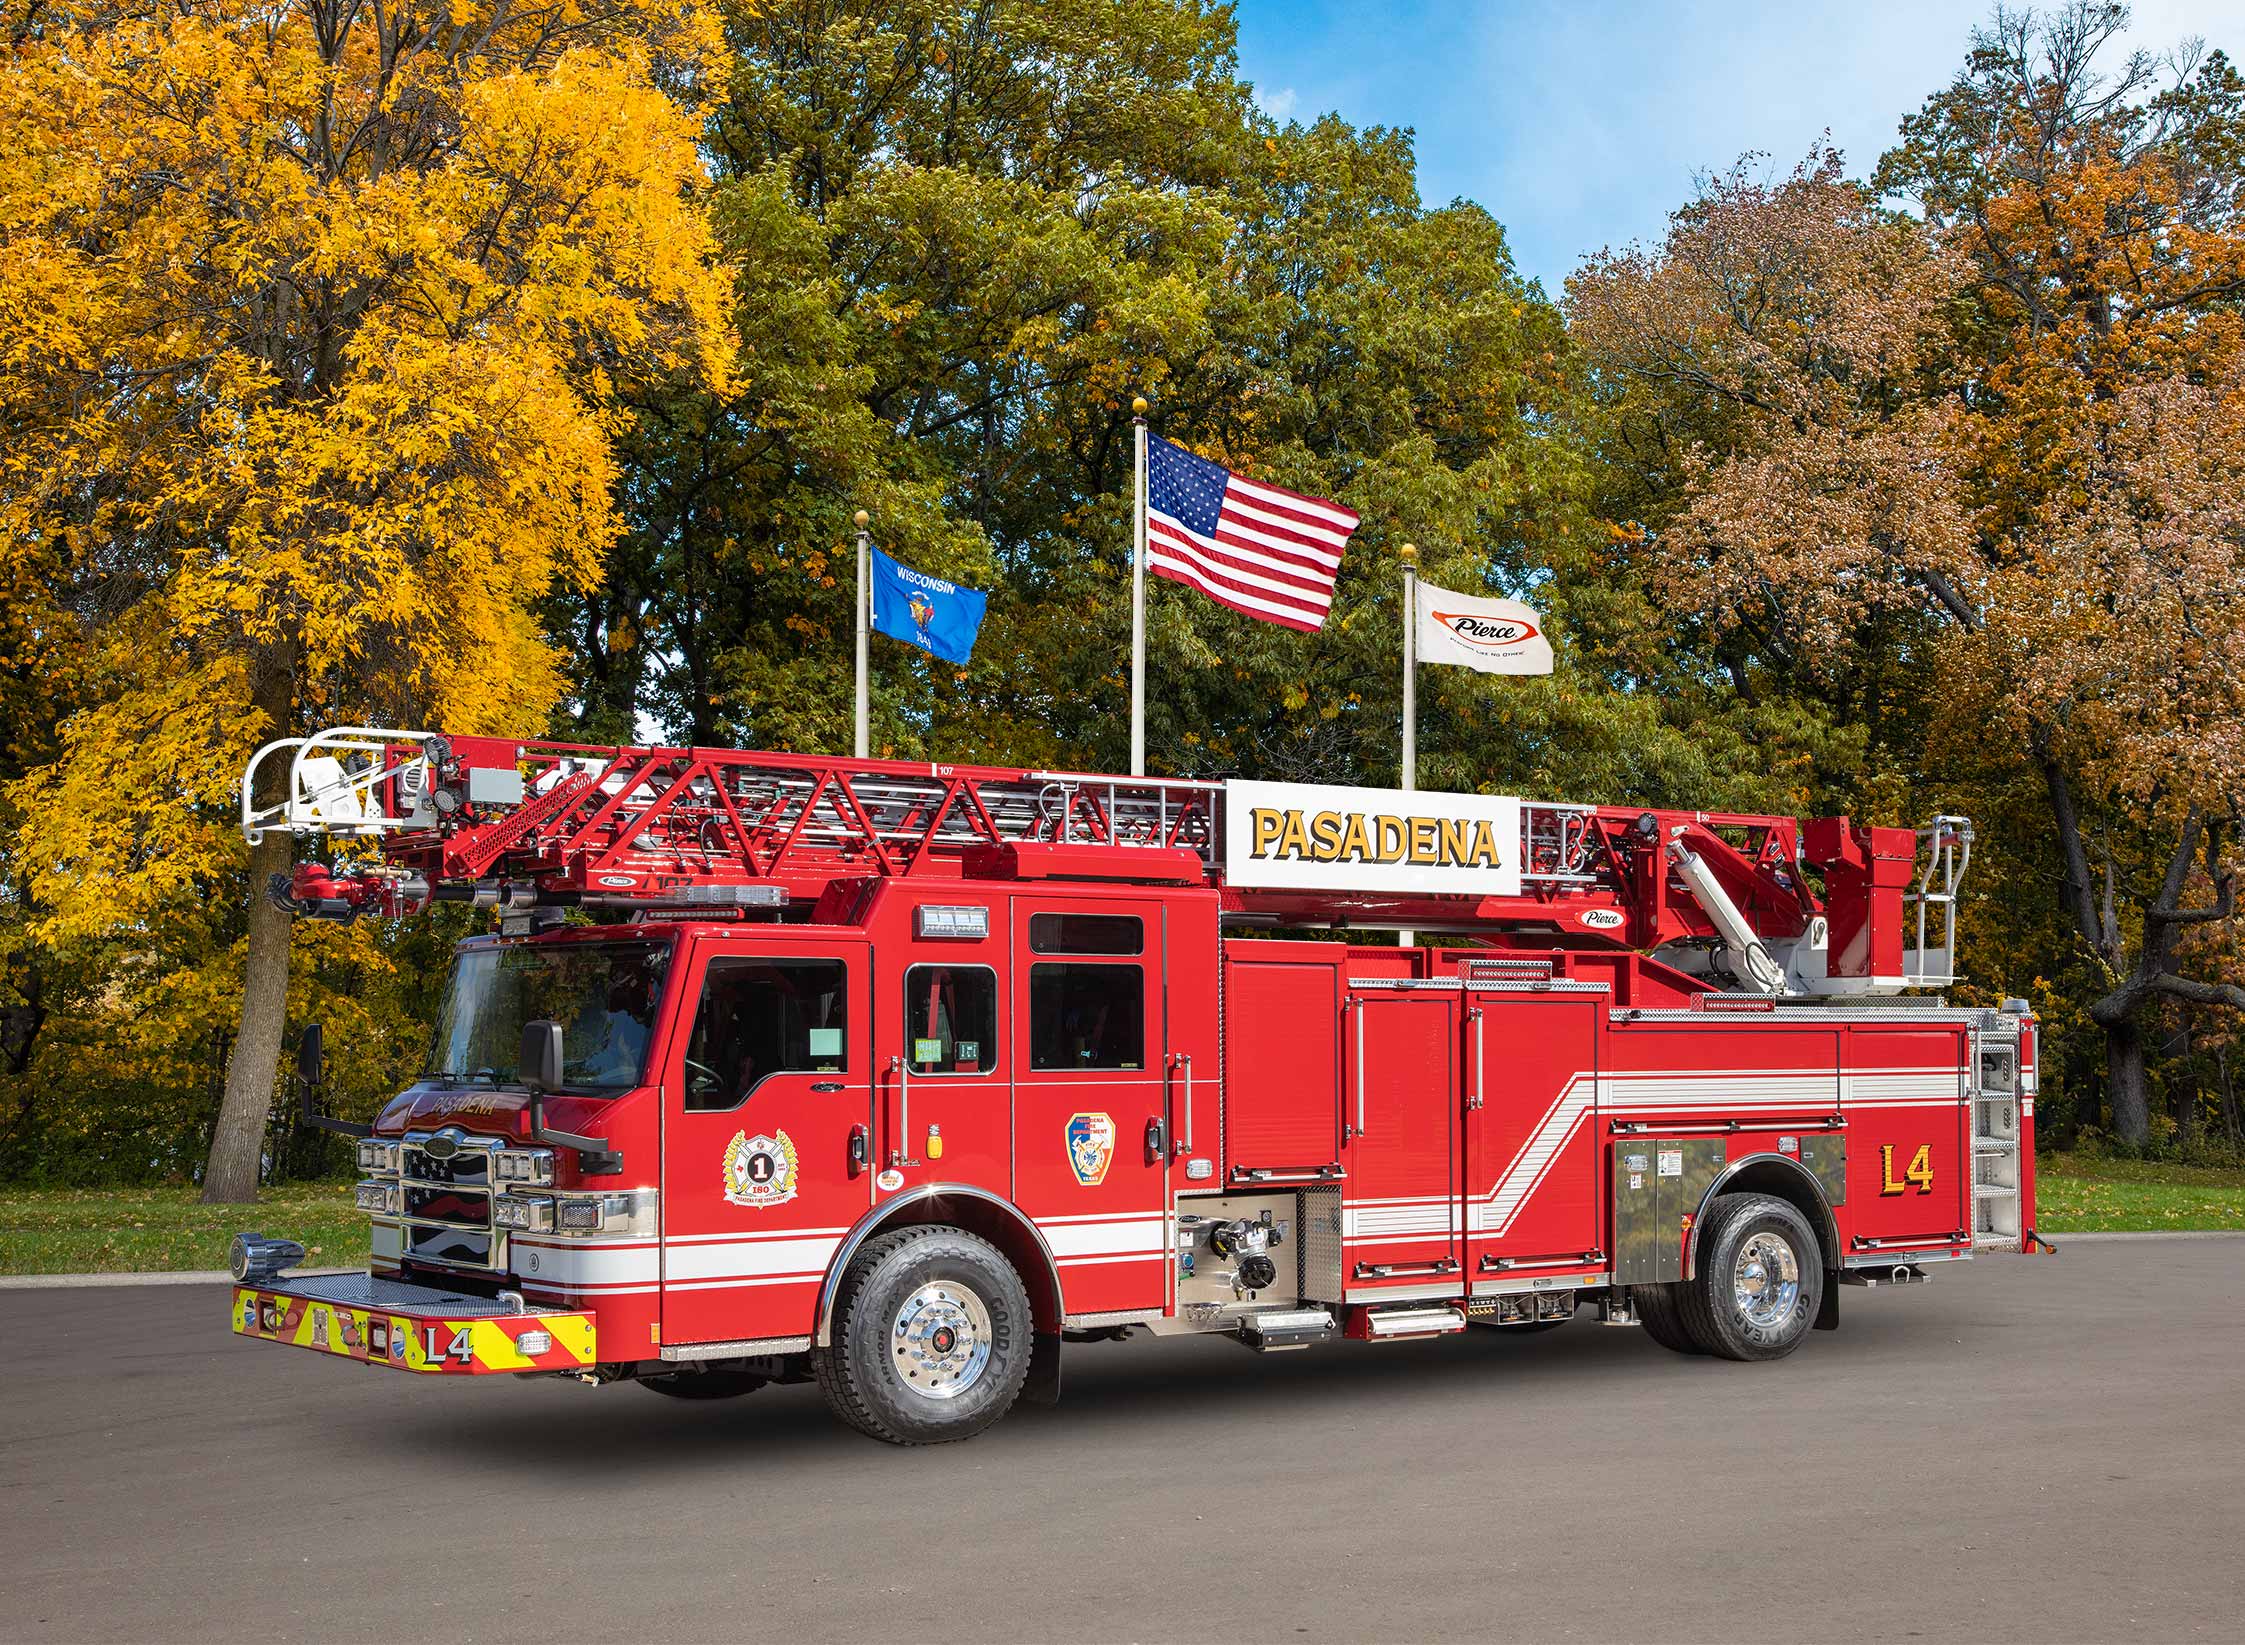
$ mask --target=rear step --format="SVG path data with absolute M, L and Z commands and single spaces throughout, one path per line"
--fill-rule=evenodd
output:
M 1328 1308 L 1313 1307 L 1264 1309 L 1244 1316 L 1239 1323 L 1242 1342 L 1260 1352 L 1271 1352 L 1302 1348 L 1331 1339 L 1337 1332 L 1337 1322 Z
M 1370 1340 L 1395 1340 L 1431 1336 L 1464 1331 L 1467 1317 L 1461 1308 L 1451 1305 L 1364 1308 L 1359 1315 L 1363 1336 Z

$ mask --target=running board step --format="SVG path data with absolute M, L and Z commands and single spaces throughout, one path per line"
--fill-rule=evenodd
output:
M 1240 1340 L 1260 1353 L 1302 1348 L 1330 1339 L 1336 1334 L 1338 1326 L 1333 1314 L 1326 1308 L 1262 1309 L 1245 1316 L 1240 1321 Z
M 1448 1305 L 1365 1309 L 1361 1315 L 1363 1336 L 1370 1340 L 1391 1340 L 1438 1335 L 1464 1331 L 1467 1317 L 1461 1308 Z

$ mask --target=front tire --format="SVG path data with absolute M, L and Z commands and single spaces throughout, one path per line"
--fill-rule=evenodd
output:
M 998 1420 L 1018 1397 L 1030 1368 L 1034 1328 L 1025 1287 L 1010 1263 L 989 1243 L 952 1226 L 929 1225 L 906 1228 L 871 1240 L 855 1255 L 836 1294 L 831 1346 L 813 1353 L 820 1388 L 837 1416 L 872 1437 L 896 1444 L 931 1444 L 972 1437 Z
M 1680 1287 L 1682 1324 L 1705 1351 L 1738 1361 L 1772 1360 L 1792 1353 L 1813 1326 L 1820 1309 L 1826 1277 L 1819 1240 L 1799 1212 L 1786 1202 L 1751 1193 L 1719 1196 L 1712 1208 L 1695 1279 Z

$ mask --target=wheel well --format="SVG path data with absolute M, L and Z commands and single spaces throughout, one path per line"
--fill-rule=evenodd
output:
M 958 1185 L 933 1185 L 914 1194 L 890 1201 L 859 1222 L 837 1250 L 819 1300 L 814 1339 L 821 1347 L 829 1343 L 832 1301 L 843 1272 L 863 1242 L 879 1233 L 913 1225 L 940 1224 L 955 1227 L 988 1241 L 1015 1267 L 1027 1292 L 1037 1333 L 1058 1333 L 1062 1327 L 1062 1305 L 1058 1277 L 1048 1248 L 1034 1224 L 1016 1207 L 981 1190 Z
M 1815 1232 L 1827 1271 L 1841 1268 L 1842 1256 L 1836 1218 L 1817 1179 L 1799 1162 L 1786 1155 L 1762 1153 L 1733 1163 L 1709 1188 L 1694 1219 L 1686 1265 L 1686 1278 L 1696 1276 L 1700 1235 L 1715 1197 L 1725 1194 L 1753 1192 L 1784 1201 L 1797 1209 Z

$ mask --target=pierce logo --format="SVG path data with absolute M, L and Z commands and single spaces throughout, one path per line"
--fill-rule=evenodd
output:
M 1494 650 L 1509 648 L 1539 637 L 1540 632 L 1534 624 L 1519 620 L 1486 618 L 1469 614 L 1444 613 L 1437 610 L 1432 613 L 1435 620 L 1448 628 L 1457 639 L 1477 649 Z
M 1599 930 L 1609 930 L 1618 929 L 1626 923 L 1625 915 L 1618 911 L 1609 909 L 1589 909 L 1577 914 L 1578 923 L 1587 928 Z

